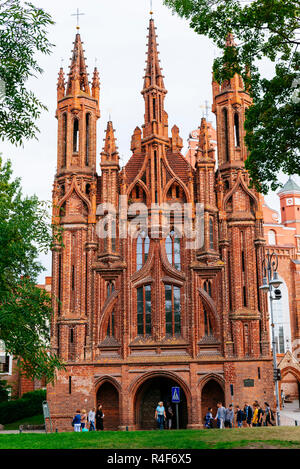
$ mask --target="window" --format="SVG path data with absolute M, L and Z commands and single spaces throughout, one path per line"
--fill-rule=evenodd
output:
M 107 298 L 113 293 L 114 289 L 114 282 L 110 281 L 108 282 L 107 283 Z
M 211 217 L 209 220 L 209 246 L 212 251 L 214 248 L 214 229 L 213 220 Z
M 11 359 L 10 355 L 6 354 L 4 355 L 0 355 L 0 373 L 11 374 L 11 369 L 10 371 L 11 365 Z
M 66 165 L 67 146 L 67 115 L 65 112 L 63 115 L 63 157 L 62 166 L 65 167 Z
M 79 150 L 79 123 L 77 118 L 74 119 L 73 128 L 73 153 L 77 153 Z
M 171 285 L 165 285 L 165 311 L 166 331 L 166 335 L 173 335 L 180 334 L 181 330 L 181 291 L 179 287 Z
M 225 107 L 223 110 L 224 132 L 224 136 L 225 154 L 225 161 L 228 162 L 229 160 L 229 149 L 228 130 L 228 115 L 227 110 Z
M 137 334 L 142 336 L 151 335 L 151 285 L 147 285 L 137 289 Z
M 86 114 L 86 166 L 90 165 L 89 164 L 89 158 L 90 140 L 90 114 Z
M 153 118 L 155 121 L 156 117 L 156 99 L 154 98 L 152 99 L 153 103 Z
M 139 235 L 137 239 L 136 250 L 136 267 L 137 271 L 141 269 L 146 262 L 148 257 L 149 251 L 150 240 L 148 236 L 146 236 L 144 232 Z
M 204 282 L 204 290 L 210 295 L 208 296 L 212 296 L 211 285 L 211 281 L 207 280 L 205 281 Z
M 234 127 L 235 145 L 236 147 L 240 147 L 240 140 L 239 123 L 239 117 L 238 113 L 235 113 L 234 116 Z
M 276 245 L 276 232 L 273 230 L 269 230 L 268 235 L 268 241 L 270 245 Z
M 178 270 L 182 269 L 181 268 L 181 254 L 180 243 L 180 239 L 173 230 L 172 230 L 166 239 L 165 244 L 166 248 L 166 252 L 169 263 Z
M 109 317 L 107 327 L 107 334 L 106 332 L 107 337 L 114 337 L 115 335 L 115 312 L 113 309 Z
M 208 314 L 205 308 L 204 309 L 204 328 L 205 336 L 210 336 L 212 335 L 212 331 L 211 322 Z

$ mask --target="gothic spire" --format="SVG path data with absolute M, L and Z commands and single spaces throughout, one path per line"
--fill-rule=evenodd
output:
M 201 120 L 198 145 L 197 155 L 197 159 L 205 158 L 209 158 L 214 159 L 214 147 L 211 141 L 211 137 L 209 133 L 208 125 L 206 119 L 203 117 Z
M 148 45 L 147 57 L 144 81 L 144 91 L 149 88 L 156 87 L 160 88 L 162 90 L 166 91 L 164 86 L 164 82 L 162 72 L 160 65 L 160 61 L 158 55 L 159 53 L 157 49 L 158 45 L 156 39 L 157 38 L 155 30 L 154 19 L 150 18 L 149 26 Z
M 65 80 L 63 68 L 61 67 L 59 71 L 57 86 L 57 94 L 58 100 L 64 97 L 65 91 Z
M 164 82 L 157 48 L 156 36 L 154 22 L 153 18 L 151 18 L 149 24 L 148 47 L 146 65 L 144 80 L 144 86 L 142 92 L 145 102 L 145 119 L 143 127 L 143 138 L 147 138 L 153 135 L 159 135 L 167 138 L 168 128 L 168 116 L 164 109 L 164 101 L 167 91 L 164 86 Z
M 118 163 L 119 161 L 119 157 L 116 144 L 116 139 L 114 133 L 113 125 L 111 121 L 108 121 L 107 125 L 106 134 L 104 141 L 104 146 L 103 150 L 101 154 L 101 162 L 109 162 L 114 161 Z
M 72 94 L 77 94 L 80 90 L 90 94 L 89 84 L 88 79 L 87 67 L 85 61 L 83 46 L 79 32 L 77 32 L 75 39 L 73 52 L 71 60 L 70 70 L 68 83 L 67 88 L 67 95 Z

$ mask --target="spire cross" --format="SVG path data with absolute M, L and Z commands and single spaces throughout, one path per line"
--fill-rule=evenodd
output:
M 75 14 L 71 14 L 71 16 L 77 16 L 77 29 L 79 29 L 79 16 L 82 16 L 86 14 L 82 13 L 79 13 L 79 8 L 77 8 L 77 13 Z
M 200 108 L 203 109 L 203 113 L 202 117 L 204 117 L 205 116 L 207 121 L 208 121 L 209 113 L 209 107 L 208 102 L 209 101 L 205 100 L 205 105 L 201 105 Z

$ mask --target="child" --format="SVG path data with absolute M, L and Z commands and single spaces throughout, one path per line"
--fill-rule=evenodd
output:
M 212 412 L 212 408 L 208 408 L 208 411 L 205 417 L 205 428 L 212 428 L 213 417 Z

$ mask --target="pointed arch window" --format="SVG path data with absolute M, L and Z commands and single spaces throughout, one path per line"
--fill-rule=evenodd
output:
M 212 334 L 212 328 L 210 319 L 206 309 L 204 307 L 204 332 L 205 336 L 211 336 Z
M 211 281 L 207 280 L 205 280 L 204 283 L 204 290 L 210 295 L 208 296 L 212 296 L 211 283 Z
M 88 112 L 86 115 L 86 161 L 85 163 L 87 167 L 89 165 L 90 141 L 90 115 Z
M 73 128 L 73 153 L 78 153 L 79 149 L 79 122 L 77 118 L 74 119 Z
M 234 129 L 235 143 L 235 147 L 240 147 L 240 137 L 239 120 L 239 115 L 240 114 L 236 113 L 234 115 Z
M 180 239 L 173 229 L 167 237 L 165 243 L 167 257 L 170 264 L 178 270 L 182 269 L 181 268 L 181 250 Z
M 137 334 L 143 336 L 151 335 L 151 285 L 146 285 L 137 289 Z
M 173 285 L 165 285 L 165 319 L 166 335 L 170 335 L 172 336 L 177 335 L 181 333 L 181 288 Z
M 224 141 L 225 149 L 224 147 L 225 155 L 225 161 L 228 162 L 229 160 L 229 148 L 228 129 L 228 113 L 226 108 L 224 108 L 223 111 L 223 119 L 224 137 Z
M 66 165 L 67 147 L 67 115 L 65 112 L 63 115 L 63 147 L 62 151 L 63 155 L 62 162 L 62 166 L 65 167 Z
M 107 298 L 109 298 L 114 291 L 115 290 L 114 283 L 113 281 L 108 281 L 107 284 L 106 289 L 107 287 Z
M 136 248 L 136 267 L 137 271 L 141 269 L 146 262 L 148 258 L 149 251 L 150 241 L 149 237 L 143 232 L 137 237 Z
M 214 248 L 214 225 L 212 217 L 209 220 L 209 246 L 212 251 Z
M 106 336 L 109 337 L 115 337 L 115 310 L 113 309 L 110 314 L 109 317 L 107 325 L 107 329 Z

